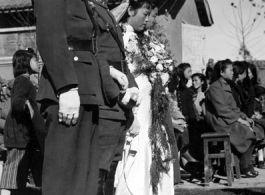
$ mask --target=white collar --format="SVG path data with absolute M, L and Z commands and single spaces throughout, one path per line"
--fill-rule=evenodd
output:
M 130 25 L 127 23 L 126 24 L 125 22 L 124 27 L 125 32 L 134 32 L 134 28 Z

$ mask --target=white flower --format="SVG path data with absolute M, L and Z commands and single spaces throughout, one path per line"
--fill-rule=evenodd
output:
M 155 49 L 156 47 L 156 45 L 152 42 L 149 43 L 150 47 Z
M 162 51 L 162 48 L 158 45 L 155 46 L 155 51 L 158 52 Z
M 165 63 L 170 64 L 174 61 L 171 59 L 168 60 L 165 60 Z
M 168 67 L 169 71 L 172 72 L 173 70 L 173 66 L 172 65 Z
M 150 59 L 150 60 L 152 63 L 156 63 L 158 60 L 159 59 L 155 56 L 152 56 Z
M 137 43 L 137 38 L 133 35 L 132 34 L 129 38 L 128 45 L 127 43 L 126 49 L 128 52 L 133 53 L 139 53 L 139 49 Z
M 150 57 L 155 55 L 154 54 L 152 51 L 152 50 L 150 50 L 146 52 L 146 55 Z
M 163 65 L 162 64 L 158 64 L 156 67 L 156 70 L 159 71 L 163 71 Z

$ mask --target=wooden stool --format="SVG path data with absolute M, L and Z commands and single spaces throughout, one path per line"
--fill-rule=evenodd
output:
M 205 181 L 205 185 L 208 186 L 211 178 L 211 160 L 213 159 L 217 159 L 224 158 L 225 160 L 226 172 L 227 176 L 228 186 L 232 186 L 232 182 L 234 181 L 234 175 L 233 166 L 235 166 L 236 170 L 236 179 L 240 178 L 240 172 L 238 158 L 231 153 L 230 138 L 230 133 L 221 133 L 217 132 L 215 133 L 205 133 L 200 136 L 203 138 L 204 146 L 204 167 Z M 217 153 L 214 153 L 210 154 L 209 151 L 209 147 L 208 143 L 212 143 L 216 145 L 218 142 L 222 142 L 224 146 L 224 150 L 223 152 L 221 151 Z

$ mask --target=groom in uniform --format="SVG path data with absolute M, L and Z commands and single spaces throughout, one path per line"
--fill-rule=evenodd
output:
M 98 140 L 98 131 L 99 105 L 116 105 L 119 97 L 123 100 L 127 93 L 128 81 L 124 74 L 115 69 L 110 69 L 109 65 L 100 50 L 99 38 L 102 32 L 99 27 L 101 20 L 95 16 L 95 11 L 90 1 L 80 0 L 38 0 L 34 2 L 34 9 L 36 20 L 37 45 L 45 65 L 44 65 L 41 76 L 37 99 L 41 104 L 41 111 L 46 121 L 47 133 L 43 168 L 42 195 L 93 195 L 97 194 L 99 153 Z M 106 8 L 98 10 L 99 13 L 106 13 Z
M 95 14 L 98 19 L 100 31 L 98 42 L 100 48 L 99 55 L 103 55 L 102 59 L 106 59 L 108 64 L 111 68 L 119 71 L 125 74 L 129 82 L 127 91 L 130 91 L 135 94 L 130 105 L 124 106 L 119 103 L 109 103 L 105 101 L 105 105 L 99 107 L 99 139 L 100 155 L 99 166 L 98 195 L 110 195 L 114 194 L 113 189 L 115 171 L 118 163 L 122 158 L 122 154 L 125 141 L 125 129 L 129 118 L 133 117 L 131 107 L 133 107 L 137 100 L 138 87 L 133 76 L 127 66 L 125 58 L 123 39 L 122 32 L 120 27 L 112 14 L 109 10 L 107 4 L 107 0 L 92 0 L 95 7 Z

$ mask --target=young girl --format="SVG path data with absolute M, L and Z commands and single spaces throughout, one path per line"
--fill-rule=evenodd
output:
M 254 143 L 256 140 L 255 134 L 253 132 L 254 127 L 253 126 L 253 120 L 250 119 L 243 113 L 240 110 L 236 105 L 235 98 L 234 100 L 229 82 L 233 80 L 233 67 L 231 61 L 227 59 L 227 60 L 220 61 L 215 65 L 214 70 L 216 73 L 216 79 L 209 88 L 206 93 L 206 104 L 205 102 L 206 110 L 206 121 L 213 131 L 222 132 L 230 132 L 230 140 L 234 150 L 234 154 L 238 155 L 240 159 L 240 164 L 241 174 L 245 175 L 246 178 L 251 178 L 257 176 L 251 166 L 251 157 L 254 147 Z
M 41 186 L 41 171 L 40 167 L 36 168 L 36 165 L 41 167 L 40 158 L 41 158 L 39 145 L 33 126 L 32 119 L 34 115 L 34 112 L 30 102 L 34 103 L 36 94 L 36 90 L 29 78 L 31 74 L 39 72 L 39 67 L 36 54 L 31 50 L 18 50 L 13 57 L 13 71 L 15 79 L 11 94 L 11 109 L 8 114 L 4 130 L 4 143 L 7 150 L 7 159 L 4 165 L 0 187 L 2 189 L 1 194 L 6 195 L 10 194 L 11 192 L 22 191 L 26 186 L 27 179 L 29 168 L 31 169 L 35 182 L 36 186 Z M 40 155 L 37 159 L 32 158 L 37 155 Z
M 187 123 L 188 128 L 184 129 L 183 133 L 176 132 L 176 140 L 178 144 L 181 156 L 182 157 L 188 161 L 186 162 L 198 162 L 190 153 L 189 149 L 190 147 L 190 133 L 194 127 L 194 123 L 196 122 L 196 118 L 195 111 L 193 104 L 193 93 L 191 89 L 187 87 L 187 82 L 191 79 L 192 73 L 190 64 L 186 63 L 183 63 L 179 65 L 173 70 L 173 74 L 177 74 L 178 79 L 179 79 L 178 85 L 173 86 L 175 85 L 170 84 L 169 86 L 169 90 L 170 92 L 175 94 L 180 110 L 184 116 Z M 183 164 L 185 165 L 185 161 Z
M 193 86 L 191 87 L 194 92 L 195 90 L 196 98 L 194 102 L 198 115 L 201 118 L 203 118 L 204 113 L 205 115 L 204 103 L 205 97 L 204 93 L 207 89 L 208 86 L 205 75 L 204 75 L 200 73 L 196 73 L 192 75 L 192 82 Z

